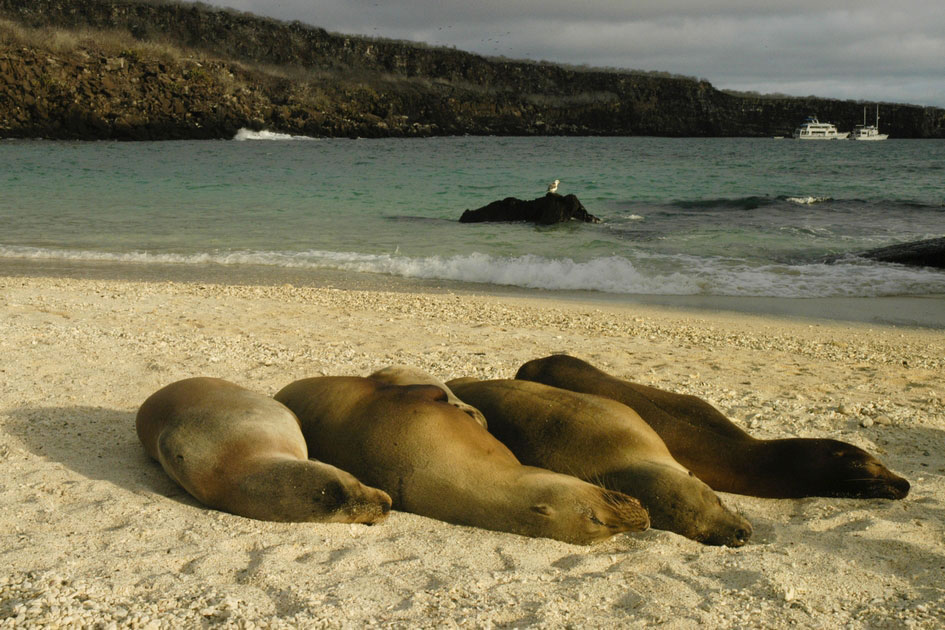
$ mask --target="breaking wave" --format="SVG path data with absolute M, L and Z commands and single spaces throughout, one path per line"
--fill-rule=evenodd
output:
M 245 128 L 240 128 L 232 140 L 239 141 L 273 141 L 316 140 L 316 138 L 306 136 L 292 135 L 268 131 L 266 130 L 256 131 Z
M 619 256 L 602 257 L 582 262 L 569 259 L 528 255 L 513 257 L 498 257 L 479 253 L 451 256 L 410 257 L 397 254 L 372 254 L 315 250 L 296 252 L 241 251 L 187 254 L 136 252 L 121 253 L 0 246 L 0 258 L 15 258 L 125 263 L 165 263 L 191 265 L 254 265 L 278 268 L 329 269 L 362 273 L 378 273 L 404 277 L 510 286 L 532 289 L 577 291 L 586 290 L 617 294 L 751 296 L 788 297 L 862 297 L 945 294 L 945 272 L 880 264 L 856 258 L 845 259 L 833 264 L 816 263 L 792 265 L 778 264 L 755 266 L 737 260 L 678 255 L 642 256 L 635 261 Z

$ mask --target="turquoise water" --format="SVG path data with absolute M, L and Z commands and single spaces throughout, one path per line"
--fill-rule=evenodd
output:
M 945 234 L 945 143 L 938 141 L 835 142 L 815 143 L 767 139 L 564 138 L 306 139 L 251 133 L 246 140 L 143 143 L 0 141 L 0 259 L 70 260 L 144 264 L 166 262 L 195 266 L 260 265 L 273 269 L 328 269 L 546 289 L 583 290 L 620 294 L 816 297 L 945 295 L 945 272 L 845 259 L 832 265 L 819 262 L 822 257 Z M 536 198 L 555 177 L 561 180 L 560 194 L 574 193 L 602 223 L 538 227 L 522 224 L 458 224 L 461 212 L 507 196 Z

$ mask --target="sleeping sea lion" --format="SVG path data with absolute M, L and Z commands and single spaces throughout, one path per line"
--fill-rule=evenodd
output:
M 478 407 L 489 421 L 490 431 L 524 463 L 566 473 L 636 497 L 649 511 L 652 527 L 672 531 L 706 544 L 742 546 L 753 532 L 747 520 L 727 509 L 711 489 L 676 461 L 657 434 L 630 408 L 613 400 L 522 380 L 490 380 L 458 379 L 447 383 L 460 398 Z
M 298 380 L 284 388 L 274 396 L 296 414 L 313 455 L 354 473 L 366 482 L 390 492 L 394 508 L 452 523 L 582 544 L 595 542 L 621 532 L 644 530 L 648 524 L 647 514 L 636 499 L 589 484 L 573 477 L 522 465 L 510 451 L 467 414 L 448 404 L 444 390 L 430 385 L 396 386 L 361 377 L 323 377 Z
M 261 520 L 373 523 L 384 518 L 390 509 L 392 499 L 383 491 L 363 485 L 351 474 L 327 464 L 308 459 L 308 451 L 297 418 L 281 403 L 221 379 L 198 377 L 175 382 L 155 392 L 141 405 L 136 418 L 137 433 L 148 454 L 160 463 L 169 476 L 203 504 L 230 513 Z
M 486 419 L 479 410 L 456 397 L 446 384 L 427 373 L 417 368 L 409 366 L 389 366 L 371 374 L 368 378 L 384 383 L 395 385 L 414 385 L 421 384 L 438 386 L 447 394 L 447 402 L 466 413 L 484 427 L 488 429 Z
M 753 438 L 706 402 L 694 396 L 677 394 L 616 378 L 579 359 L 565 355 L 553 355 L 526 363 L 519 370 L 515 378 L 539 382 L 576 391 L 600 395 L 622 402 L 636 411 L 661 437 L 674 457 L 715 490 L 769 498 L 793 498 L 811 496 L 902 499 L 910 489 L 909 482 L 890 471 L 876 458 L 854 445 L 831 439 L 796 438 L 763 440 Z

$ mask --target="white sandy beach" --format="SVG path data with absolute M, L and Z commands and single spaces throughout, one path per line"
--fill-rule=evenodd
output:
M 945 332 L 935 330 L 522 298 L 304 288 L 0 276 L 0 566 L 0 627 L 453 627 L 539 627 L 942 628 L 945 619 Z M 175 485 L 144 452 L 134 432 L 134 413 L 148 394 L 173 381 L 195 375 L 217 376 L 270 395 L 297 378 L 320 375 L 364 375 L 389 364 L 411 364 L 440 377 L 511 378 L 522 362 L 554 352 L 569 352 L 624 378 L 706 398 L 758 437 L 829 437 L 845 440 L 872 452 L 913 484 L 903 501 L 835 499 L 770 500 L 723 494 L 755 527 L 750 544 L 738 549 L 707 547 L 663 530 L 621 535 L 591 547 L 456 526 L 397 511 L 378 526 L 265 523 L 206 509 Z

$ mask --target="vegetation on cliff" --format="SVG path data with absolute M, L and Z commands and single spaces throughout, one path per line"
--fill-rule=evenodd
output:
M 442 134 L 736 136 L 787 135 L 799 120 L 812 113 L 848 129 L 862 120 L 862 102 L 730 94 L 715 89 L 706 81 L 648 73 L 626 73 L 483 57 L 460 51 L 412 43 L 339 35 L 298 23 L 286 23 L 198 4 L 156 0 L 0 0 L 0 137 L 101 138 L 142 139 L 231 137 L 241 127 L 315 136 L 409 136 Z M 896 137 L 945 137 L 945 110 L 907 105 L 882 105 L 882 129 Z

